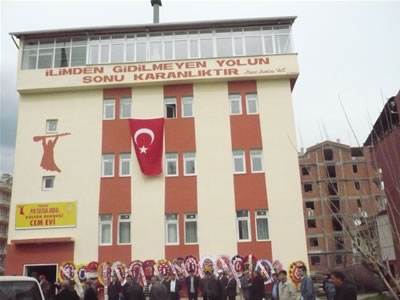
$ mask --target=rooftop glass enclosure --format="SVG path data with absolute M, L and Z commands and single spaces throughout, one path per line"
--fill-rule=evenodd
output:
M 98 64 L 171 60 L 195 59 L 200 58 L 227 57 L 262 55 L 292 53 L 291 25 L 283 26 L 249 27 L 242 27 L 180 31 L 172 31 L 128 34 L 82 36 L 45 39 L 26 39 L 24 43 L 21 69 L 25 70 L 70 67 Z

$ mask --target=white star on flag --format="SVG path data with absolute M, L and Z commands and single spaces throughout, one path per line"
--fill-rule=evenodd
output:
M 143 145 L 140 149 L 139 147 L 140 151 L 140 153 L 144 153 L 147 154 L 147 152 L 145 152 L 149 149 L 147 148 Z

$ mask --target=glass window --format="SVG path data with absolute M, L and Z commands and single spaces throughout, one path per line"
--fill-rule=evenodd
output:
M 150 45 L 150 60 L 161 60 L 162 58 L 162 42 L 160 41 L 156 41 L 158 42 L 151 42 Z
M 48 133 L 52 133 L 57 132 L 57 126 L 58 120 L 54 119 L 56 120 L 47 120 L 46 123 L 46 132 Z
M 261 149 L 258 149 L 254 150 L 250 150 L 251 163 L 251 167 L 252 173 L 256 173 L 263 172 L 263 164 L 262 151 Z
M 193 117 L 193 97 L 191 96 L 183 96 L 182 99 L 182 117 Z
M 198 40 L 191 40 L 189 41 L 190 47 L 190 56 L 191 58 L 195 58 L 199 57 L 198 50 Z
M 187 152 L 185 153 L 184 154 L 184 175 L 186 176 L 191 175 L 195 175 L 196 173 L 196 167 L 195 152 Z
M 196 243 L 198 242 L 197 235 L 197 215 L 195 214 L 186 214 L 185 217 L 185 243 L 187 244 Z
M 250 230 L 249 217 L 249 212 L 247 211 L 237 211 L 237 220 L 238 240 L 241 241 L 249 241 L 251 240 L 250 233 L 249 228 Z
M 42 179 L 42 189 L 45 190 L 50 190 L 54 189 L 55 176 L 44 176 Z
M 114 175 L 114 154 L 103 154 L 102 159 L 102 177 L 113 177 Z
M 56 68 L 63 67 L 67 67 L 69 66 L 70 54 L 70 48 L 56 48 L 55 51 L 55 56 L 54 67 Z
M 124 61 L 124 44 L 120 43 L 122 44 L 112 44 L 111 47 L 111 63 L 122 62 Z
M 129 244 L 131 241 L 131 229 L 130 214 L 121 214 L 123 215 L 119 215 L 119 239 L 118 243 L 121 244 Z
M 172 97 L 170 98 L 166 98 L 164 99 L 165 107 L 165 118 L 169 119 L 172 118 L 176 118 L 177 116 L 176 102 L 176 98 Z
M 130 170 L 131 162 L 131 154 L 129 153 L 121 153 L 120 156 L 120 167 L 119 165 L 120 172 L 120 176 L 130 176 L 131 174 Z
M 188 49 L 187 40 L 176 40 L 175 43 L 175 59 L 187 59 L 188 57 Z
M 311 265 L 319 265 L 320 263 L 320 256 L 311 256 Z
M 178 176 L 178 157 L 177 153 L 166 153 L 166 176 Z
M 268 54 L 274 53 L 273 46 L 273 40 L 272 36 L 264 36 L 264 46 L 265 52 L 263 53 Z
M 178 218 L 177 214 L 167 214 L 166 217 L 166 244 L 172 244 L 176 245 L 179 244 L 178 225 Z
M 101 215 L 100 218 L 100 234 L 99 232 L 100 238 L 100 245 L 111 245 L 112 243 L 112 216 L 110 215 Z
M 53 60 L 53 49 L 39 49 L 38 68 L 38 69 L 51 68 L 52 68 Z
M 36 64 L 37 60 L 38 50 L 36 49 L 32 50 L 24 50 L 23 53 L 22 64 L 22 68 L 23 70 L 30 69 L 36 69 Z
M 268 218 L 268 212 L 265 210 L 259 210 L 261 211 L 256 211 L 256 228 L 257 240 L 268 240 L 269 238 Z
M 135 57 L 135 45 L 132 43 L 126 45 L 126 61 L 134 61 Z
M 239 94 L 230 94 L 229 97 L 230 107 L 230 111 L 231 115 L 238 115 L 242 114 L 241 97 L 241 95 Z
M 122 97 L 120 103 L 120 119 L 124 119 L 132 117 L 131 116 L 131 105 L 132 101 L 130 97 Z
M 248 114 L 258 114 L 257 96 L 257 94 L 253 93 L 248 93 L 250 94 L 246 94 L 247 113 Z
M 232 41 L 231 37 L 225 37 L 223 38 L 217 38 L 216 41 L 217 56 L 220 57 L 226 57 L 233 56 Z
M 275 36 L 276 52 L 279 53 L 289 53 L 292 51 L 291 48 L 291 43 L 290 36 L 288 35 L 277 35 Z
M 136 61 L 146 61 L 146 42 L 139 42 L 137 43 L 136 44 Z
M 113 99 L 104 99 L 103 106 L 103 119 L 106 120 L 110 120 L 115 118 L 115 100 Z
M 71 66 L 82 66 L 86 64 L 86 52 L 87 48 L 86 46 L 84 47 L 72 47 L 71 62 Z
M 200 42 L 200 54 L 202 58 L 214 57 L 213 56 L 213 41 L 210 37 L 210 39 L 201 39 Z
M 243 47 L 242 37 L 235 37 L 234 39 L 234 43 L 235 55 L 238 56 L 242 55 L 244 54 Z
M 261 36 L 246 36 L 245 39 L 245 43 L 246 55 L 258 55 L 263 54 Z
M 246 173 L 245 155 L 243 150 L 234 150 L 233 153 L 234 172 L 236 174 L 241 174 Z
M 109 61 L 109 45 L 101 45 L 101 52 L 100 59 L 100 63 L 108 63 Z
M 169 60 L 169 59 L 173 59 L 173 45 L 172 41 L 168 41 L 164 42 L 164 59 Z

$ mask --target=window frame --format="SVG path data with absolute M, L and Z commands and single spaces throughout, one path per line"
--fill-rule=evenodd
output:
M 183 155 L 183 166 L 184 176 L 196 176 L 197 174 L 196 157 L 196 152 L 192 151 L 193 152 L 184 152 Z M 194 163 L 194 173 L 187 173 L 186 170 L 186 165 L 188 161 L 193 161 Z M 187 154 L 194 154 L 194 157 L 185 157 L 185 155 L 189 155 Z
M 55 176 L 43 176 L 42 179 L 42 191 L 49 191 L 54 190 L 55 186 Z M 52 187 L 50 188 L 46 188 L 46 180 L 48 179 L 52 179 L 53 181 Z
M 166 153 L 165 154 L 165 176 L 168 177 L 175 177 L 179 176 L 179 170 L 178 153 L 176 152 L 168 152 Z M 175 162 L 176 164 L 176 174 L 169 174 L 168 171 L 168 162 Z M 168 158 L 167 155 L 176 155 L 176 158 Z
M 193 96 L 182 96 L 181 99 L 181 112 L 182 118 L 192 118 L 194 117 L 193 108 Z M 185 113 L 184 107 L 185 103 L 185 99 L 186 101 L 190 101 L 191 108 L 191 112 L 192 112 L 190 116 L 186 116 Z M 187 102 L 186 104 L 188 104 Z
M 245 174 L 247 173 L 246 166 L 246 155 L 245 150 L 244 150 L 238 149 L 240 150 L 234 150 L 232 151 L 233 163 L 233 173 L 236 174 Z M 235 166 L 235 159 L 238 158 L 242 158 L 243 166 L 243 172 L 236 171 Z M 235 152 L 237 152 L 240 151 L 242 152 L 242 155 L 235 154 Z
M 251 149 L 250 152 L 250 157 L 251 169 L 251 173 L 264 173 L 264 166 L 263 157 L 263 153 L 262 149 Z M 253 164 L 253 158 L 260 158 L 261 164 L 261 170 L 259 171 L 254 171 Z M 262 153 L 260 154 L 254 154 L 254 151 L 259 151 Z
M 236 218 L 237 236 L 237 242 L 251 242 L 252 238 L 251 233 L 250 214 L 249 210 L 238 210 L 240 211 L 236 211 Z M 248 239 L 240 239 L 239 228 L 239 221 L 247 221 L 248 235 Z M 247 212 L 247 216 L 243 217 L 244 216 L 239 217 L 237 216 L 238 212 L 243 212 L 241 211 L 245 211 Z
M 177 103 L 177 98 L 175 97 L 165 97 L 164 100 L 164 118 L 167 119 L 176 119 L 178 118 Z M 170 105 L 173 104 L 175 105 L 175 117 L 167 117 L 167 105 Z
M 46 122 L 46 133 L 57 133 L 58 131 L 58 119 L 47 119 Z M 51 122 L 55 122 L 56 129 L 53 131 L 54 130 L 50 130 L 50 124 Z
M 313 255 L 311 256 L 310 257 L 311 265 L 315 266 L 316 265 L 320 265 L 321 263 L 321 259 L 319 255 Z M 318 258 L 318 262 L 315 262 L 314 264 L 313 259 L 313 257 Z
M 257 210 L 253 213 L 255 213 L 255 223 L 256 237 L 256 241 L 270 241 L 269 226 L 269 221 L 268 223 L 269 217 L 269 211 L 265 209 L 266 210 Z M 258 233 L 258 229 L 257 222 L 258 219 L 266 219 L 267 221 L 267 232 L 268 238 L 264 239 L 259 239 Z M 262 216 L 257 215 L 258 212 L 265 212 L 266 214 Z
M 253 92 L 251 93 L 246 93 L 246 111 L 248 115 L 257 115 L 259 114 L 258 103 L 258 97 L 257 93 Z M 250 112 L 249 109 L 249 101 L 250 103 L 248 96 L 250 96 L 253 95 L 255 96 L 256 112 Z
M 115 120 L 115 116 L 116 108 L 115 110 L 116 100 L 113 98 L 106 98 L 104 99 L 103 100 L 103 120 Z M 113 112 L 113 116 L 109 118 L 106 117 L 106 106 L 111 106 L 112 104 Z M 106 104 L 106 101 L 112 101 L 112 103 Z
M 114 177 L 115 175 L 115 155 L 112 153 L 103 153 L 102 156 L 102 164 L 101 177 L 104 178 Z M 112 175 L 105 175 L 104 172 L 105 170 L 104 165 L 105 161 L 104 156 L 106 156 L 107 155 L 111 155 L 112 157 L 112 165 L 113 163 L 112 171 Z
M 198 240 L 198 222 L 197 213 L 185 213 L 184 218 L 184 244 L 187 245 L 195 245 L 199 243 Z M 187 242 L 186 229 L 186 224 L 191 222 L 196 223 L 196 242 Z M 189 219 L 186 217 L 190 215 L 195 215 L 195 219 Z
M 131 118 L 132 102 L 132 98 L 130 97 L 121 97 L 120 100 L 120 111 L 119 118 L 122 119 L 127 119 Z M 124 117 L 123 114 L 123 108 L 124 104 L 128 104 L 123 102 L 129 102 L 129 115 L 128 117 Z
M 131 225 L 131 214 L 127 213 L 122 213 L 118 215 L 118 227 L 117 240 L 117 244 L 120 245 L 130 245 L 132 242 L 131 234 L 132 230 Z M 127 243 L 122 243 L 120 240 L 120 224 L 123 223 L 129 223 L 130 227 L 129 228 L 129 242 Z M 129 216 L 129 220 L 127 221 L 120 218 L 123 216 Z
M 119 160 L 119 177 L 127 177 L 131 176 L 131 169 L 132 165 L 131 163 L 132 161 L 132 157 L 131 153 L 120 153 Z M 122 166 L 123 162 L 127 162 L 128 160 L 129 164 L 129 174 L 122 174 Z M 123 155 L 129 155 L 129 159 L 127 158 L 122 158 Z
M 179 214 L 177 213 L 169 213 L 165 214 L 165 245 L 178 245 L 180 244 L 179 229 Z M 176 224 L 176 228 L 177 242 L 173 243 L 168 242 L 168 225 L 171 224 Z M 174 215 L 176 216 L 176 220 L 168 220 L 168 215 Z
M 242 98 L 240 93 L 232 93 L 228 95 L 229 101 L 229 111 L 230 115 L 241 115 L 243 114 L 242 105 Z M 233 113 L 232 110 L 232 102 L 235 102 L 233 101 L 238 101 L 239 103 L 239 112 L 237 113 Z M 232 98 L 236 96 L 240 97 L 238 99 L 234 99 Z
M 112 214 L 101 214 L 103 215 L 99 215 L 99 246 L 111 246 L 113 243 L 113 218 Z M 103 224 L 108 225 L 109 223 L 110 227 L 110 243 L 103 243 L 102 240 L 102 236 L 103 228 L 102 226 Z M 106 221 L 102 220 L 101 219 L 102 216 L 111 216 L 111 219 Z

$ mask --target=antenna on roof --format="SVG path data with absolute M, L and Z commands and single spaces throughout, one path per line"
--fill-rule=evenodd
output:
M 162 6 L 161 0 L 151 0 L 151 4 L 153 7 L 153 23 L 159 23 L 159 7 Z

